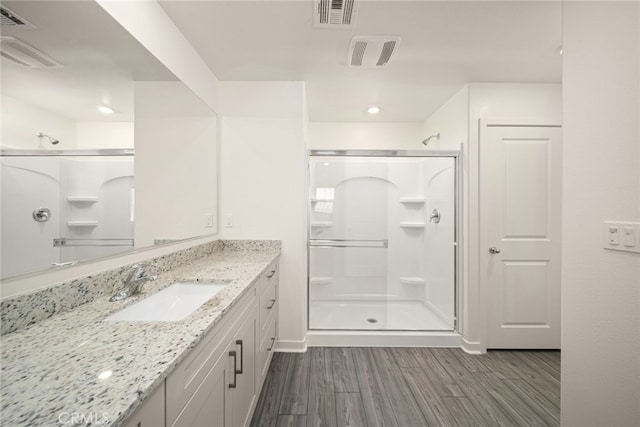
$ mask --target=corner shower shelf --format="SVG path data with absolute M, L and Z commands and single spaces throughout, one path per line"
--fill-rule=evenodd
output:
M 66 226 L 73 227 L 94 227 L 98 225 L 98 221 L 68 221 Z
M 401 284 L 412 285 L 423 285 L 425 284 L 425 280 L 423 278 L 419 277 L 400 277 L 399 280 Z
M 313 203 L 318 202 L 332 202 L 335 200 L 332 198 L 312 198 L 309 200 Z
M 333 222 L 326 221 L 322 222 L 318 221 L 316 222 L 312 222 L 310 223 L 310 227 L 315 228 L 321 228 L 328 227 L 332 227 L 333 223 Z
M 324 285 L 329 284 L 333 282 L 333 277 L 310 277 L 309 280 L 310 284 L 319 285 Z
M 423 204 L 425 203 L 425 199 L 421 197 L 401 197 L 399 200 L 400 203 L 407 204 Z
M 94 203 L 98 201 L 98 198 L 93 196 L 67 196 L 67 201 L 71 203 Z
M 423 228 L 425 227 L 425 223 L 423 222 L 401 222 L 399 225 L 404 228 Z

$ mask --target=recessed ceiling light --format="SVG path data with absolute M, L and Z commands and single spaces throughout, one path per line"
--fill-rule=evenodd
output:
M 101 113 L 106 114 L 112 114 L 116 111 L 115 110 L 107 106 L 101 105 L 99 105 L 96 107 Z
M 367 112 L 370 114 L 377 114 L 380 110 L 380 108 L 376 106 L 372 106 L 368 108 Z

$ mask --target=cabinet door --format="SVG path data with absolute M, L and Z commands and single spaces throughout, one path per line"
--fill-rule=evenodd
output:
M 181 412 L 171 427 L 223 427 L 232 425 L 228 389 L 229 382 L 233 376 L 233 358 L 229 355 L 230 346 L 216 362 L 196 391 Z
M 126 427 L 159 427 L 165 425 L 164 413 L 165 393 L 164 383 L 163 381 L 159 388 L 153 392 L 153 393 L 125 422 L 123 426 Z
M 236 388 L 230 388 L 232 411 L 232 423 L 233 427 L 247 426 L 250 422 L 256 398 L 256 372 L 257 310 L 257 305 L 254 304 L 253 309 L 247 311 L 247 317 L 241 325 L 231 346 L 235 349 L 237 357 L 235 381 Z M 230 383 L 234 383 L 234 378 L 232 378 Z

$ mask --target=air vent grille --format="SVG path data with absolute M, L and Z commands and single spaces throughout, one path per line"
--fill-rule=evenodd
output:
M 11 27 L 34 28 L 36 27 L 34 26 L 21 17 L 4 7 L 0 7 L 0 16 L 1 20 L 0 22 L 1 26 L 7 27 L 11 26 Z
M 357 9 L 357 4 L 355 0 L 314 0 L 314 28 L 342 28 L 347 29 L 352 28 Z
M 386 66 L 390 61 L 400 41 L 400 37 L 396 36 L 357 36 L 352 39 L 350 46 L 348 59 L 347 63 L 353 67 L 360 67 L 373 68 Z
M 396 45 L 396 41 L 388 41 L 383 44 L 383 46 L 382 51 L 376 64 L 376 66 L 382 66 L 386 65 L 389 61 L 394 50 Z
M 13 37 L 0 37 L 0 56 L 16 64 L 24 67 L 33 68 L 58 67 L 62 67 L 62 64 L 52 58 L 44 53 L 22 41 Z
M 351 63 L 350 61 L 351 66 L 362 66 L 362 63 L 367 45 L 367 43 L 363 41 L 356 41 L 353 49 L 353 53 L 351 57 Z

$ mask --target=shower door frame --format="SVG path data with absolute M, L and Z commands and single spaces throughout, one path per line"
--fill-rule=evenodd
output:
M 461 249 L 462 227 L 461 215 L 462 203 L 462 143 L 459 150 L 359 150 L 355 149 L 341 150 L 316 149 L 307 151 L 307 174 L 306 190 L 307 196 L 306 200 L 307 208 L 307 245 L 307 331 L 362 332 L 426 332 L 449 332 L 460 333 L 459 328 L 461 324 L 461 294 L 459 286 L 462 281 L 462 253 Z M 310 242 L 311 200 L 311 170 L 310 166 L 312 157 L 369 157 L 386 158 L 417 157 L 421 158 L 440 157 L 449 157 L 454 159 L 454 216 L 455 220 L 454 233 L 454 324 L 452 331 L 422 329 L 412 330 L 382 329 L 332 329 L 310 328 L 310 251 L 313 246 Z

